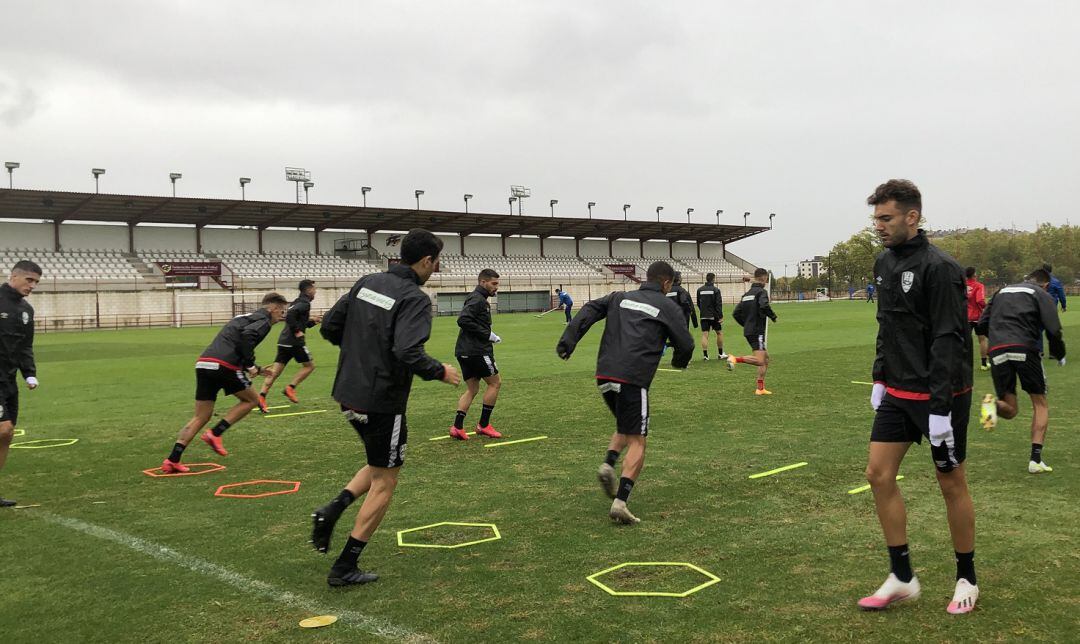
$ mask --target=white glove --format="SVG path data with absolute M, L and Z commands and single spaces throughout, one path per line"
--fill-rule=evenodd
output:
M 36 377 L 31 376 L 25 379 L 29 389 L 34 389 L 40 385 Z
M 493 343 L 497 344 L 501 342 L 501 338 L 493 332 L 490 332 L 489 336 L 489 340 Z
M 876 411 L 882 402 L 886 392 L 886 386 L 882 383 L 874 383 L 870 399 L 870 403 L 873 410 Z

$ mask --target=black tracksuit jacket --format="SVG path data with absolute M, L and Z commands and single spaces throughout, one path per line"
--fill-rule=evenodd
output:
M 778 317 L 771 308 L 769 296 L 763 285 L 755 283 L 750 288 L 741 298 L 739 303 L 733 312 L 733 316 L 737 322 L 743 326 L 745 337 L 754 337 L 766 333 L 766 318 L 776 321 Z
M 977 332 L 988 337 L 990 351 L 1018 348 L 1036 352 L 1040 350 L 1040 341 L 1044 330 L 1049 340 L 1049 352 L 1052 357 L 1059 360 L 1065 357 L 1065 347 L 1062 328 L 1053 297 L 1044 289 L 1033 283 L 1025 282 L 1007 286 L 998 291 L 992 300 L 984 310 L 976 327 Z
M 278 346 L 293 347 L 304 347 L 307 339 L 303 336 L 297 336 L 297 333 L 302 333 L 316 324 L 310 320 L 311 306 L 311 299 L 302 293 L 288 308 L 285 319 L 285 325 L 278 339 Z
M 342 405 L 355 411 L 390 414 L 405 414 L 414 373 L 425 380 L 441 380 L 445 374 L 442 364 L 425 352 L 424 345 L 430 335 L 432 324 L 431 300 L 420 288 L 420 279 L 409 266 L 399 264 L 390 267 L 388 271 L 362 277 L 347 294 L 343 295 L 324 317 L 320 330 L 323 337 L 340 348 L 339 360 L 332 392 L 333 398 Z
M 613 293 L 585 304 L 566 328 L 557 345 L 557 353 L 562 357 L 570 357 L 581 339 L 593 324 L 607 318 L 598 353 L 596 377 L 648 388 L 654 378 L 666 340 L 671 337 L 674 346 L 673 367 L 684 369 L 692 357 L 695 342 L 690 334 L 682 311 L 677 304 L 662 293 L 659 284 L 645 281 L 638 290 Z
M 714 283 L 707 283 L 698 288 L 696 293 L 697 299 L 697 305 L 700 311 L 700 319 L 723 320 L 722 295 L 719 287 Z
M 201 354 L 199 360 L 216 362 L 232 369 L 246 369 L 255 365 L 255 349 L 267 336 L 273 324 L 270 314 L 265 308 L 255 312 L 235 317 L 222 328 L 212 342 Z
M 696 311 L 693 300 L 689 292 L 681 286 L 675 286 L 666 296 L 673 300 L 679 307 L 682 312 L 688 327 L 692 320 L 694 328 L 699 327 Z
M 34 310 L 21 294 L 5 282 L 0 287 L 0 394 L 6 394 L 17 387 L 16 380 L 17 373 L 21 372 L 23 379 L 36 376 L 36 368 L 33 350 L 34 326 Z
M 887 392 L 897 397 L 912 400 L 929 400 L 930 414 L 947 415 L 951 410 L 953 396 L 969 392 L 972 386 L 972 352 L 970 328 L 967 318 L 966 284 L 962 269 L 954 259 L 928 241 L 921 230 L 916 237 L 879 255 L 875 263 L 874 272 L 877 289 L 877 318 L 879 326 L 872 380 L 886 385 Z
M 459 332 L 455 349 L 455 355 L 465 357 L 493 355 L 493 344 L 490 340 L 492 329 L 492 321 L 490 305 L 488 301 L 490 295 L 484 287 L 478 286 L 467 297 L 457 321 Z

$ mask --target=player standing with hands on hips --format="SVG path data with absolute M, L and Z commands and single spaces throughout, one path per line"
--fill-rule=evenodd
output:
M 455 349 L 455 353 L 461 368 L 461 376 L 466 384 L 466 390 L 460 398 L 454 422 L 449 431 L 449 435 L 458 440 L 469 440 L 464 428 L 464 423 L 468 410 L 479 390 L 480 381 L 484 380 L 486 387 L 483 398 L 481 416 L 476 427 L 476 433 L 493 438 L 502 438 L 501 434 L 490 425 L 490 417 L 497 400 L 501 384 L 501 379 L 494 359 L 493 344 L 501 343 L 501 338 L 492 331 L 491 307 L 487 299 L 497 294 L 499 283 L 499 273 L 489 268 L 479 272 L 477 287 L 466 299 L 458 319 L 459 332 Z
M 25 299 L 41 281 L 42 269 L 34 262 L 24 260 L 16 263 L 6 283 L 0 285 L 0 470 L 4 466 L 13 437 L 18 418 L 19 402 L 17 374 L 20 371 L 30 390 L 38 388 L 33 350 L 34 324 L 34 309 Z M 14 500 L 0 498 L 0 507 L 11 507 L 17 505 Z
M 889 553 L 891 572 L 877 591 L 857 602 L 864 610 L 881 610 L 896 602 L 918 598 L 921 587 L 909 560 L 905 503 L 895 480 L 900 465 L 912 443 L 927 437 L 944 501 L 956 559 L 956 587 L 946 612 L 959 615 L 973 610 L 979 594 L 974 567 L 975 516 L 966 478 L 965 457 L 972 384 L 972 341 L 968 322 L 964 272 L 954 259 L 930 243 L 919 225 L 922 219 L 921 193 L 911 181 L 893 179 L 879 186 L 867 201 L 874 208 L 873 225 L 886 250 L 875 260 L 874 275 L 878 287 L 877 320 L 879 325 L 870 404 L 875 411 L 866 472 Z
M 327 552 L 334 526 L 346 508 L 359 497 L 365 496 L 345 546 L 327 575 L 329 586 L 348 586 L 376 581 L 378 576 L 358 568 L 359 557 L 388 510 L 404 460 L 407 441 L 406 410 L 414 375 L 457 385 L 461 377 L 452 365 L 440 362 L 427 354 L 424 347 L 432 328 L 431 300 L 421 287 L 437 269 L 443 242 L 428 230 L 414 229 L 401 241 L 401 263 L 393 265 L 387 271 L 362 277 L 324 316 L 320 334 L 341 349 L 332 394 L 365 447 L 367 465 L 361 468 L 336 497 L 313 513 L 312 545 L 320 552 Z

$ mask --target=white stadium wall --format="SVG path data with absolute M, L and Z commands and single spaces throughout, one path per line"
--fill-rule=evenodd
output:
M 549 238 L 544 240 L 545 255 L 549 257 L 571 257 L 575 256 L 575 240 L 571 239 Z
M 134 238 L 136 249 L 148 249 L 182 251 L 192 252 L 196 250 L 196 235 L 194 227 L 168 227 L 139 225 L 135 227 Z
M 520 256 L 527 255 L 536 256 L 540 255 L 540 241 L 538 237 L 508 237 L 506 240 L 506 253 L 510 256 Z
M 257 231 L 252 229 L 210 228 L 204 228 L 202 232 L 202 241 L 203 251 L 208 253 L 227 252 L 258 252 L 258 246 Z
M 640 257 L 641 253 L 640 243 L 636 240 L 616 240 L 613 245 L 613 256 L 618 257 Z M 607 255 L 606 248 L 600 255 Z
M 584 257 L 599 257 L 608 255 L 608 244 L 607 240 L 584 239 L 580 243 L 581 255 Z
M 107 250 L 127 252 L 129 248 L 128 235 L 128 227 L 124 225 L 96 225 L 73 223 L 63 223 L 60 227 L 60 239 L 61 247 L 64 251 L 79 250 Z M 51 224 L 45 224 L 45 228 L 51 228 Z
M 54 233 L 52 224 L 34 223 L 0 222 L 0 246 L 8 248 L 40 248 L 48 250 L 54 250 Z
M 286 230 L 263 230 L 263 253 L 285 252 L 314 254 L 315 250 L 314 233 L 310 231 Z

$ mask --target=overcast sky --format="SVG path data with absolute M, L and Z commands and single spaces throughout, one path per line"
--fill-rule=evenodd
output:
M 768 212 L 777 212 L 774 231 L 731 246 L 732 251 L 773 269 L 822 252 L 868 223 L 865 198 L 879 182 L 892 177 L 911 178 L 923 189 L 925 213 L 935 228 L 977 226 L 1033 228 L 1036 221 L 1066 222 L 1080 171 L 1080 36 L 1080 2 L 802 1 L 685 2 L 472 0 L 467 2 L 83 1 L 8 0 L 0 8 L 0 159 L 19 161 L 17 187 L 92 191 L 91 167 L 105 167 L 102 192 L 167 194 L 169 171 L 183 172 L 178 195 L 237 197 L 237 177 L 250 175 L 249 199 L 293 200 L 293 185 L 283 177 L 286 164 L 307 167 L 313 174 L 312 203 L 358 204 L 362 185 L 373 186 L 368 203 L 409 208 L 416 188 L 424 189 L 423 207 L 460 210 L 463 192 L 475 194 L 470 210 L 503 213 L 511 183 L 533 188 L 525 210 L 545 214 L 553 197 L 561 216 L 586 216 L 585 202 L 596 201 L 595 216 L 621 217 L 621 204 L 630 202 L 632 218 L 654 217 L 657 204 L 673 220 L 694 207 L 694 220 L 739 222 L 748 210 L 753 224 L 766 225 Z

